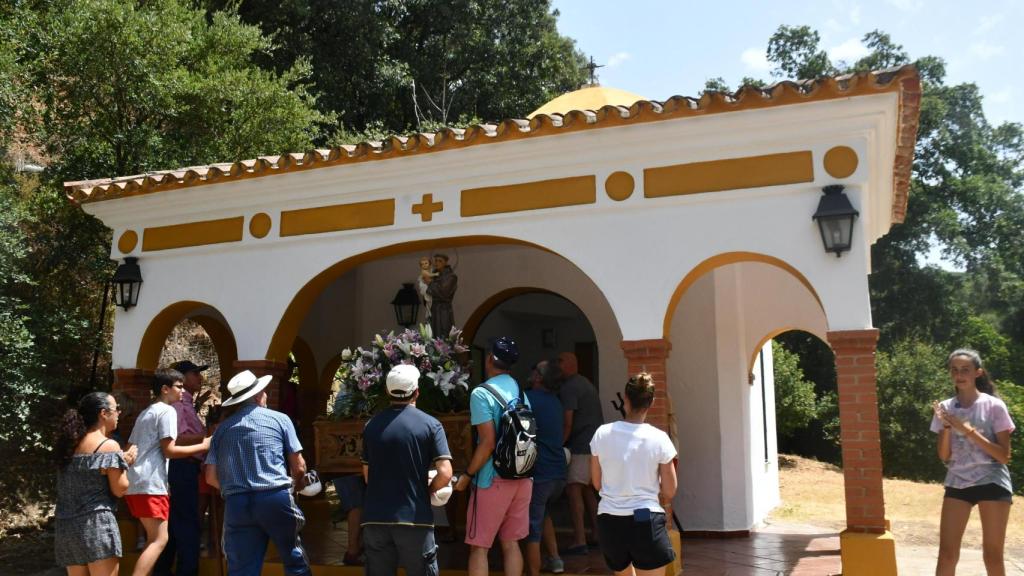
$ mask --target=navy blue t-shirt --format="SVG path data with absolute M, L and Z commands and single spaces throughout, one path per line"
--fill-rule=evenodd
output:
M 362 462 L 368 465 L 368 478 L 361 524 L 399 524 L 433 527 L 433 515 L 430 504 L 428 484 L 428 473 L 439 459 L 451 459 L 445 433 L 439 421 L 410 405 L 393 405 L 372 418 L 364 428 Z
M 532 409 L 537 425 L 538 456 L 534 470 L 534 481 L 541 481 L 566 478 L 566 463 L 562 446 L 564 413 L 561 402 L 555 394 L 541 390 L 528 390 L 526 394 Z

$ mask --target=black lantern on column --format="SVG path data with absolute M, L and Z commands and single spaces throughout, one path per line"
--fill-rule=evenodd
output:
M 394 308 L 397 323 L 402 326 L 407 328 L 416 323 L 418 316 L 420 298 L 412 283 L 403 283 L 401 288 L 396 294 L 391 303 Z
M 844 190 L 843 185 L 828 185 L 823 188 L 823 193 L 813 219 L 817 221 L 820 231 L 825 251 L 835 253 L 838 259 L 842 252 L 850 250 L 852 245 L 853 223 L 859 213 L 852 205 Z
M 137 262 L 138 258 L 134 257 L 125 257 L 123 262 L 116 270 L 111 282 L 113 288 L 115 305 L 127 310 L 137 304 L 138 297 L 142 282 L 141 270 Z

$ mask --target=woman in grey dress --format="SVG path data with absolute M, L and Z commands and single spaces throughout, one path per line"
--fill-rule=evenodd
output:
M 117 427 L 119 409 L 114 398 L 105 392 L 93 392 L 82 398 L 78 406 L 65 414 L 59 427 L 55 450 L 59 468 L 58 472 L 55 532 L 55 554 L 57 565 L 66 566 L 69 576 L 117 576 L 122 550 L 119 529 L 114 512 L 117 498 L 128 490 L 127 469 L 134 457 L 132 452 L 125 453 L 109 436 Z

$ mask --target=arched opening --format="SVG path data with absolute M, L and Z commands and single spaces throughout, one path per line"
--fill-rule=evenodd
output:
M 268 358 L 275 358 L 279 353 L 277 341 L 283 341 L 285 332 L 295 331 L 287 350 L 301 366 L 294 342 L 304 342 L 308 347 L 318 374 L 316 393 L 300 384 L 301 412 L 315 409 L 318 416 L 325 413 L 334 377 L 340 363 L 340 353 L 344 348 L 367 347 L 375 334 L 398 330 L 392 300 L 403 283 L 415 282 L 420 272 L 420 258 L 441 252 L 447 254 L 458 278 L 458 287 L 453 303 L 456 327 L 464 327 L 463 341 L 468 345 L 472 343 L 487 315 L 502 303 L 519 294 L 560 294 L 576 315 L 585 315 L 590 336 L 578 338 L 563 350 L 554 348 L 554 338 L 569 336 L 569 328 L 553 328 L 530 337 L 540 346 L 546 333 L 549 346 L 544 352 L 553 355 L 560 351 L 577 352 L 581 359 L 581 373 L 596 380 L 610 374 L 612 378 L 624 380 L 625 361 L 621 356 L 597 357 L 598 339 L 606 339 L 601 348 L 614 351 L 622 337 L 616 318 L 603 294 L 588 276 L 566 259 L 548 250 L 525 242 L 488 237 L 470 237 L 428 242 L 407 243 L 376 250 L 346 259 L 328 268 L 309 281 L 295 297 L 278 327 Z M 421 301 L 417 322 L 426 323 L 426 310 Z M 474 368 L 482 371 L 482 361 L 477 361 Z M 613 414 L 609 401 L 604 408 Z
M 813 286 L 792 266 L 775 258 L 747 252 L 720 254 L 701 263 L 687 274 L 678 287 L 666 312 L 664 333 L 670 336 L 672 351 L 666 365 L 679 438 L 692 438 L 692 442 L 680 442 L 679 489 L 675 503 L 684 529 L 693 532 L 747 532 L 762 521 L 779 502 L 777 445 L 770 342 L 773 336 L 797 326 L 822 339 L 827 332 L 827 319 Z
M 474 356 L 481 357 L 491 338 L 502 336 L 512 337 L 519 345 L 521 361 L 513 369 L 513 376 L 522 383 L 528 379 L 530 367 L 539 361 L 557 357 L 559 353 L 570 352 L 577 356 L 580 374 L 598 386 L 600 377 L 597 339 L 594 329 L 582 310 L 570 300 L 552 291 L 535 288 L 511 288 L 502 291 L 485 300 L 472 314 L 466 328 L 466 340 L 472 344 Z M 482 370 L 482 362 L 478 361 L 478 368 Z M 476 372 L 478 380 L 482 373 Z
M 199 336 L 200 332 L 209 342 L 214 352 L 219 376 L 222 370 L 230 371 L 237 357 L 237 348 L 233 334 L 222 314 L 211 306 L 200 302 L 184 301 L 170 305 L 155 316 L 148 326 L 139 345 L 136 363 L 136 368 L 142 370 L 155 370 L 166 362 L 187 359 L 185 358 L 162 358 L 168 339 L 179 325 L 186 320 L 190 322 L 181 329 L 181 335 L 175 338 L 189 338 L 189 329 Z

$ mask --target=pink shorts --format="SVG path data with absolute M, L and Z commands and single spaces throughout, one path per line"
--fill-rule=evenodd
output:
M 491 486 L 485 489 L 475 488 L 469 497 L 469 505 L 467 509 L 466 534 L 465 544 L 490 549 L 496 536 L 502 541 L 517 541 L 526 537 L 529 531 L 529 508 L 532 492 L 532 479 L 510 480 L 494 477 Z

